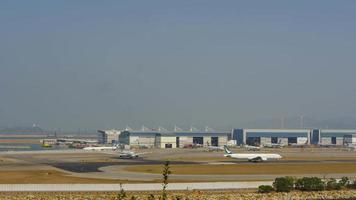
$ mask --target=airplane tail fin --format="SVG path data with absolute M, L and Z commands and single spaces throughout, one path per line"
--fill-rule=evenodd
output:
M 232 154 L 231 150 L 226 146 L 228 145 L 224 145 L 224 150 L 226 154 Z

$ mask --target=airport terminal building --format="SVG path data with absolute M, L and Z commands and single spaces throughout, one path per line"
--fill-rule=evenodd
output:
M 221 146 L 226 145 L 229 139 L 230 133 L 226 132 L 216 132 L 211 131 L 205 132 L 201 131 L 195 132 L 197 131 L 122 131 L 119 137 L 119 142 L 126 145 L 143 147 L 152 148 L 180 148 L 198 146 Z

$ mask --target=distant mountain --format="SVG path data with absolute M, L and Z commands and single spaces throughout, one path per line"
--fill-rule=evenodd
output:
M 0 133 L 41 133 L 45 132 L 42 128 L 38 127 L 6 127 L 8 128 L 4 128 L 0 129 Z

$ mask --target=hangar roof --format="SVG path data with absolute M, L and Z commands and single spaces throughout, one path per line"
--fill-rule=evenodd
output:
M 229 132 L 207 132 L 199 131 L 201 132 L 179 131 L 176 132 L 172 131 L 161 131 L 163 132 L 155 131 L 124 131 L 121 133 L 127 133 L 131 135 L 129 136 L 142 136 L 149 137 L 149 136 L 153 137 L 157 135 L 165 136 L 184 137 L 184 136 L 189 137 L 196 137 L 211 136 L 220 137 L 227 136 L 231 133 Z

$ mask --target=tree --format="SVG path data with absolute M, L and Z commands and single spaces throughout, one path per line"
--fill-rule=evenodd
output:
M 285 177 L 276 178 L 273 184 L 273 186 L 277 192 L 290 192 L 294 187 L 295 178 L 287 176 Z

